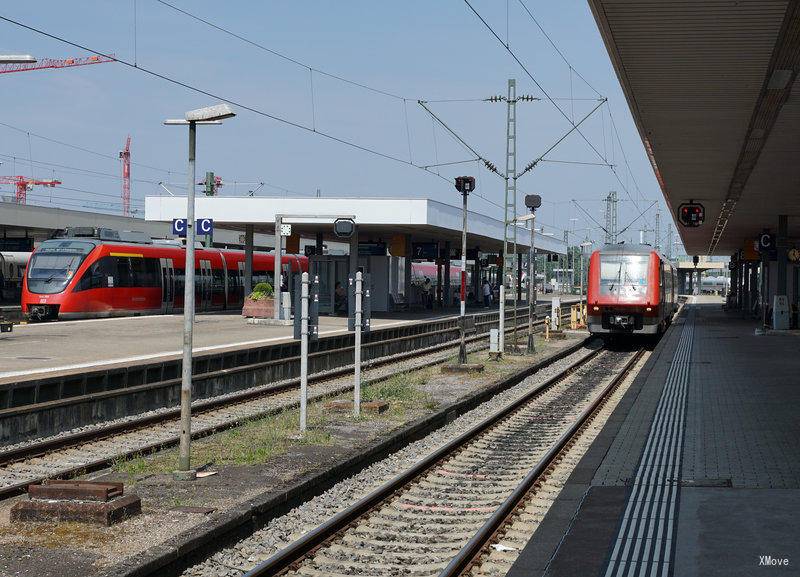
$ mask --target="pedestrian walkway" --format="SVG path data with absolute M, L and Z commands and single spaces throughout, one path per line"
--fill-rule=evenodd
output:
M 508 576 L 664 576 L 685 577 L 775 575 L 800 575 L 800 377 L 800 337 L 788 334 L 755 335 L 755 323 L 724 312 L 719 304 L 690 304 L 665 336 L 576 470 L 515 564 Z

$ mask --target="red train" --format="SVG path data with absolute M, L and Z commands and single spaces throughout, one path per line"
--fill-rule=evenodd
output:
M 115 231 L 103 229 L 92 232 L 78 230 L 42 243 L 30 257 L 22 288 L 22 312 L 32 320 L 67 319 L 168 313 L 182 309 L 184 293 L 185 250 L 181 245 L 156 243 L 144 238 L 126 238 Z M 196 310 L 203 311 L 242 308 L 244 293 L 244 251 L 212 249 L 195 250 Z M 264 281 L 273 284 L 274 255 L 253 253 L 253 284 Z M 293 272 L 308 271 L 307 257 L 286 255 L 282 259 L 282 268 Z
M 591 255 L 588 276 L 587 310 L 589 331 L 594 334 L 659 334 L 665 330 L 677 308 L 677 289 L 675 269 L 665 257 L 650 247 L 644 245 L 636 246 L 619 244 L 605 246 Z

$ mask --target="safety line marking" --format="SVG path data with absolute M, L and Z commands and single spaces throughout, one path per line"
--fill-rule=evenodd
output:
M 690 366 L 694 331 L 694 311 L 690 310 L 682 331 L 680 341 L 670 366 L 632 487 L 604 577 L 665 577 L 669 575 L 673 550 L 673 539 L 677 506 Z

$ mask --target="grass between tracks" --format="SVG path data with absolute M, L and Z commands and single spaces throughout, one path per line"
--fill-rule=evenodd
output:
M 362 386 L 363 401 L 383 400 L 389 402 L 389 411 L 379 414 L 362 411 L 362 416 L 356 421 L 349 412 L 332 412 L 324 409 L 324 402 L 311 402 L 308 409 L 308 429 L 305 435 L 298 436 L 299 410 L 288 410 L 277 414 L 250 420 L 238 427 L 194 441 L 192 445 L 192 462 L 198 466 L 209 464 L 214 468 L 234 465 L 241 466 L 261 465 L 300 446 L 333 444 L 337 441 L 332 433 L 362 422 L 376 421 L 382 430 L 390 430 L 412 419 L 436 410 L 442 399 L 451 400 L 447 391 L 446 378 L 441 373 L 441 364 L 434 364 L 409 370 L 383 380 L 367 381 Z M 155 474 L 172 472 L 178 468 L 178 449 L 172 448 L 153 455 L 117 460 L 112 469 L 133 479 Z M 485 351 L 468 354 L 468 363 L 486 363 L 485 373 L 451 378 L 497 380 L 519 369 L 521 365 L 530 362 L 529 358 L 518 356 L 507 356 L 501 361 L 490 361 Z M 343 399 L 352 399 L 352 394 L 337 397 Z

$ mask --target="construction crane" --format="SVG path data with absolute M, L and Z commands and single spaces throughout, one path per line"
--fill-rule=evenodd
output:
M 16 202 L 19 204 L 26 204 L 27 191 L 32 189 L 35 186 L 41 186 L 54 187 L 63 183 L 59 180 L 41 180 L 20 176 L 0 176 L 0 184 L 12 184 L 16 186 Z
M 130 152 L 131 136 L 128 134 L 124 150 L 120 151 L 119 157 L 122 161 L 122 198 L 123 216 L 130 216 Z
M 55 59 L 45 58 L 32 63 L 12 63 L 0 64 L 0 74 L 28 71 L 47 69 L 55 69 L 113 62 L 117 61 L 112 57 L 94 55 L 89 57 L 79 58 Z

